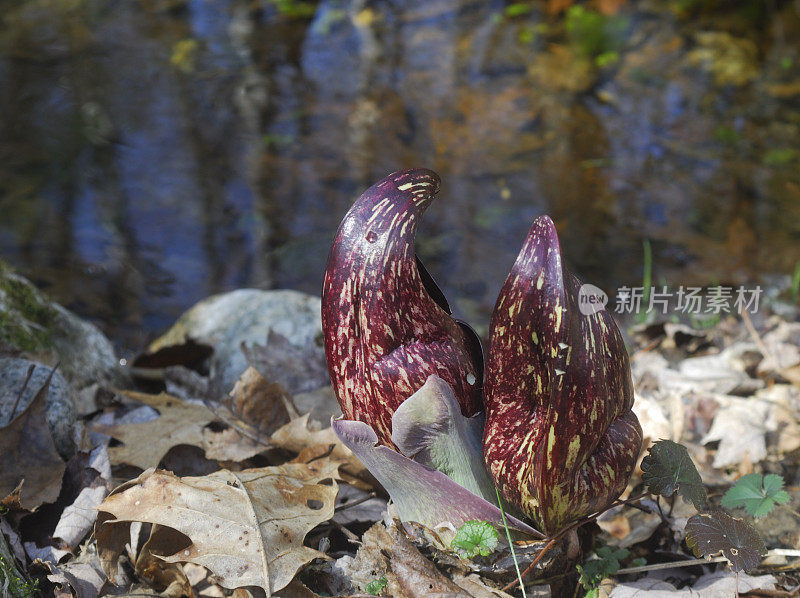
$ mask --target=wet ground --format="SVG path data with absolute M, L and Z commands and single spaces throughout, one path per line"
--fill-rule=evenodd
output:
M 579 275 L 612 293 L 618 286 L 642 284 L 642 241 L 653 244 L 653 282 L 672 284 L 786 284 L 800 257 L 800 5 L 796 2 L 681 0 L 624 3 L 605 0 L 574 7 L 563 1 L 512 3 L 457 0 L 320 2 L 209 0 L 0 0 L 0 256 L 72 309 L 100 324 L 125 352 L 138 349 L 191 304 L 212 293 L 243 286 L 295 288 L 318 294 L 330 239 L 347 207 L 363 189 L 392 170 L 414 166 L 433 167 L 443 178 L 442 192 L 422 225 L 417 249 L 458 311 L 481 328 L 532 220 L 546 212 L 556 220 L 567 260 Z

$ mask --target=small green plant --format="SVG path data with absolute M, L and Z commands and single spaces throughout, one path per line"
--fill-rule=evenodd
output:
M 367 594 L 374 595 L 380 595 L 383 590 L 387 587 L 388 582 L 387 577 L 383 576 L 371 581 L 365 586 L 365 590 Z
M 748 570 L 757 567 L 766 551 L 763 541 L 754 527 L 745 521 L 733 517 L 721 510 L 707 511 L 707 493 L 700 480 L 700 476 L 685 447 L 669 440 L 661 440 L 653 444 L 642 463 L 643 481 L 650 491 L 660 496 L 670 497 L 677 492 L 692 503 L 700 512 L 688 519 L 686 527 L 686 543 L 696 556 L 705 558 L 721 553 L 730 563 L 734 571 Z
M 294 144 L 296 139 L 295 136 L 287 134 L 267 134 L 262 137 L 263 142 L 269 149 L 277 149 L 289 147 Z
M 595 551 L 595 558 L 591 558 L 576 567 L 580 574 L 579 582 L 586 591 L 586 598 L 596 598 L 599 593 L 599 585 L 603 579 L 615 574 L 620 568 L 621 562 L 628 558 L 630 554 L 626 548 L 615 548 L 608 546 L 600 546 Z M 631 561 L 631 566 L 640 566 L 646 563 L 644 559 L 638 558 Z
M 532 26 L 528 25 L 521 27 L 517 36 L 518 41 L 522 44 L 527 45 L 534 43 L 539 37 L 548 34 L 548 27 L 546 23 L 541 23 Z
M 643 480 L 652 492 L 669 498 L 676 492 L 688 502 L 692 502 L 698 510 L 702 510 L 707 505 L 707 496 L 700 475 L 691 459 L 685 446 L 669 440 L 660 440 L 653 445 L 641 465 L 643 473 Z
M 300 19 L 309 19 L 315 15 L 316 7 L 314 3 L 297 0 L 270 0 L 270 2 L 282 16 Z
M 532 11 L 532 5 L 526 3 L 520 2 L 516 2 L 511 4 L 510 4 L 505 8 L 504 13 L 505 17 L 510 18 L 514 18 L 522 16 L 527 14 Z
M 10 598 L 32 598 L 38 593 L 38 580 L 30 581 L 24 578 L 13 564 L 8 563 L 4 557 L 0 554 L 0 595 Z
M 793 148 L 775 148 L 766 152 L 763 157 L 763 164 L 767 166 L 778 167 L 787 165 L 795 161 L 798 157 L 798 151 Z
M 497 547 L 499 542 L 499 536 L 497 531 L 492 525 L 485 521 L 471 520 L 461 525 L 457 531 L 456 535 L 451 543 L 451 547 L 459 553 L 462 558 L 471 559 L 478 555 L 487 556 L 493 552 Z
M 593 60 L 600 67 L 606 66 L 615 62 L 619 59 L 619 53 L 623 48 L 629 25 L 629 19 L 623 16 L 607 16 L 579 5 L 575 5 L 567 9 L 565 27 L 571 41 L 583 55 Z
M 724 125 L 720 125 L 714 129 L 713 134 L 714 139 L 719 142 L 726 145 L 734 145 L 740 141 L 741 141 L 742 137 L 740 133 L 731 127 Z
M 800 298 L 800 260 L 798 260 L 795 265 L 790 288 L 790 295 L 792 302 L 796 304 Z
M 744 476 L 737 481 L 735 485 L 728 490 L 723 497 L 721 503 L 723 507 L 730 508 L 744 507 L 747 512 L 754 517 L 759 518 L 764 516 L 771 512 L 776 505 L 785 504 L 790 500 L 789 494 L 783 489 L 784 481 L 782 477 L 776 474 L 770 474 L 763 476 L 757 473 L 752 473 Z

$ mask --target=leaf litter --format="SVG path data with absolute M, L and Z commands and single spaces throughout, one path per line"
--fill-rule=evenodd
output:
M 389 514 L 397 507 L 330 427 L 312 414 L 331 412 L 328 404 L 317 409 L 304 403 L 304 415 L 292 418 L 296 397 L 252 368 L 224 401 L 195 390 L 185 394 L 201 401 L 165 394 L 101 391 L 114 400 L 85 417 L 84 451 L 109 440 L 98 432 L 112 432 L 113 445 L 83 456 L 80 467 L 53 460 L 44 497 L 31 492 L 34 469 L 16 472 L 23 484 L 9 480 L 0 530 L 16 547 L 10 556 L 23 567 L 35 556 L 45 559 L 27 569 L 64 597 L 139 592 L 168 596 L 187 595 L 222 596 L 254 596 L 243 585 L 284 596 L 346 595 L 365 591 L 371 582 L 381 595 L 442 594 L 504 597 L 519 591 L 501 589 L 516 576 L 503 531 L 495 551 L 464 560 L 450 547 L 448 538 L 457 531 L 406 524 L 399 528 Z M 688 559 L 693 548 L 701 555 L 726 554 L 734 569 L 755 568 L 775 575 L 738 576 L 739 591 L 792 587 L 793 556 L 771 556 L 761 565 L 762 548 L 751 535 L 753 525 L 768 540 L 767 549 L 800 550 L 800 535 L 791 531 L 799 522 L 791 512 L 800 502 L 796 485 L 798 464 L 793 452 L 800 448 L 800 389 L 792 378 L 791 338 L 795 328 L 785 329 L 775 320 L 760 323 L 770 351 L 782 358 L 775 363 L 765 360 L 739 327 L 727 325 L 697 334 L 651 331 L 645 351 L 632 355 L 639 413 L 650 441 L 667 437 L 688 447 L 687 455 L 666 451 L 659 461 L 681 464 L 690 456 L 709 492 L 709 510 L 698 514 L 692 504 L 674 498 L 676 493 L 703 507 L 696 478 L 685 469 L 662 471 L 664 497 L 640 501 L 644 511 L 619 506 L 602 519 L 598 542 L 630 550 L 631 556 L 669 555 L 670 560 Z M 708 596 L 735 585 L 735 577 L 724 569 L 702 575 L 695 568 L 625 574 L 625 565 L 600 584 L 614 596 Z M 192 446 L 217 469 L 208 475 L 182 476 L 155 469 L 173 449 Z M 516 540 L 516 555 L 522 569 L 532 562 L 543 544 Z M 285 381 L 300 388 L 305 400 L 331 401 L 330 394 L 305 391 L 295 367 Z M 719 502 L 743 515 L 743 519 L 708 517 Z M 259 363 L 265 371 L 281 367 L 281 359 L 268 355 Z M 211 508 L 219 492 L 230 506 L 221 514 Z M 256 537 L 256 523 L 262 538 L 244 547 L 237 531 Z M 645 484 L 658 469 L 652 459 L 643 466 Z M 643 477 L 638 471 L 625 496 L 632 496 Z M 225 516 L 229 522 L 225 535 L 213 527 Z M 203 377 L 193 382 L 195 389 L 212 389 Z M 546 567 L 556 566 L 562 552 L 556 551 Z M 261 560 L 252 546 L 269 546 Z M 101 503 L 113 483 L 122 485 Z M 422 445 L 430 447 L 436 438 L 427 436 Z M 180 489 L 181 497 L 160 494 Z M 137 478 L 130 467 L 146 470 Z M 249 578 L 238 574 L 245 564 Z M 24 412 L 11 423 L 21 425 Z M 0 437 L 8 443 L 8 427 Z M 528 596 L 538 590 L 527 584 Z M 28 440 L 17 435 L 17 446 Z

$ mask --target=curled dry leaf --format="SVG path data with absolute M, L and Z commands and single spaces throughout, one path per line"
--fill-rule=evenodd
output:
M 703 444 L 720 441 L 713 463 L 714 468 L 734 466 L 743 462 L 756 463 L 767 457 L 766 434 L 775 430 L 776 424 L 771 416 L 771 404 L 754 398 L 744 399 L 717 395 L 717 399 L 724 405 L 716 413 L 710 429 L 702 440 Z
M 388 566 L 393 576 L 393 580 L 399 588 L 402 595 L 411 598 L 427 598 L 445 596 L 456 598 L 469 598 L 470 594 L 465 591 L 441 573 L 432 562 L 423 556 L 420 552 L 399 528 L 393 525 L 388 531 L 391 541 L 386 549 L 389 557 Z
M 290 452 L 299 454 L 310 448 L 324 446 L 326 451 L 333 447 L 328 453 L 331 459 L 343 461 L 341 470 L 352 476 L 360 478 L 364 477 L 366 470 L 363 464 L 354 454 L 339 438 L 331 427 L 327 427 L 320 429 L 313 429 L 309 422 L 309 413 L 294 419 L 276 431 L 270 438 L 270 442 L 274 447 L 284 449 Z
M 0 429 L 0 455 L 3 455 L 3 465 L 0 469 L 0 501 L 7 506 L 19 506 L 27 510 L 34 510 L 44 503 L 50 503 L 56 501 L 61 488 L 65 465 L 57 451 L 45 415 L 45 403 L 54 368 L 27 408 L 4 428 Z
M 49 571 L 46 577 L 69 595 L 69 591 L 78 598 L 94 598 L 100 595 L 102 591 L 108 583 L 103 573 L 90 563 L 82 562 L 72 562 L 59 565 L 46 561 L 42 561 L 43 566 Z
M 314 527 L 332 517 L 337 490 L 338 464 L 323 459 L 310 464 L 292 464 L 233 472 L 224 470 L 206 476 L 180 478 L 168 472 L 148 470 L 137 479 L 120 487 L 102 503 L 95 531 L 99 553 L 107 575 L 112 579 L 128 536 L 130 522 L 147 522 L 171 528 L 187 536 L 192 543 L 187 547 L 176 543 L 175 553 L 161 557 L 168 562 L 190 562 L 204 566 L 218 576 L 221 585 L 230 588 L 253 585 L 264 588 L 268 596 L 287 585 L 301 566 L 315 558 L 326 558 L 324 554 L 302 545 L 305 535 Z
M 402 596 L 409 598 L 440 596 L 465 597 L 470 595 L 442 574 L 431 561 L 424 557 L 403 532 L 393 525 L 388 528 L 379 521 L 365 532 L 355 558 L 344 557 L 337 562 L 336 566 L 352 581 L 353 585 L 362 589 L 382 578 L 387 581 L 383 595 Z
M 249 364 L 267 379 L 278 384 L 292 394 L 311 391 L 328 384 L 329 378 L 325 360 L 324 348 L 313 343 L 300 348 L 290 342 L 287 337 L 273 330 L 269 330 L 265 345 L 254 344 L 250 346 L 243 345 L 242 350 Z
M 291 396 L 281 384 L 264 377 L 257 370 L 251 366 L 240 377 L 230 394 L 231 399 L 230 404 L 231 411 L 248 425 L 253 427 L 266 438 L 281 426 L 289 422 L 291 414 L 295 411 Z

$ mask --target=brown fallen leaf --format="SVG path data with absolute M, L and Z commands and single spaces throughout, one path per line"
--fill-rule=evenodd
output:
M 456 572 L 453 576 L 453 581 L 470 595 L 474 598 L 511 598 L 510 594 L 508 594 L 500 589 L 488 586 L 480 576 L 473 574 L 465 576 Z
M 352 476 L 361 478 L 365 476 L 366 470 L 358 459 L 339 439 L 330 426 L 317 430 L 311 429 L 308 423 L 309 413 L 291 421 L 277 430 L 270 438 L 270 443 L 275 447 L 299 454 L 312 447 L 324 446 L 331 459 L 342 461 L 342 470 Z
M 83 488 L 74 502 L 65 508 L 52 535 L 53 537 L 61 540 L 64 546 L 74 551 L 83 540 L 92 530 L 97 513 L 96 509 L 108 493 L 108 490 L 104 484 L 100 483 L 94 486 Z
M 167 562 L 189 562 L 204 566 L 216 575 L 224 587 L 258 586 L 264 588 L 268 596 L 286 586 L 304 564 L 316 558 L 327 558 L 325 554 L 302 545 L 305 536 L 313 527 L 333 517 L 339 464 L 322 459 L 310 464 L 292 464 L 233 472 L 224 470 L 206 476 L 180 478 L 168 472 L 148 470 L 136 479 L 121 486 L 102 503 L 95 531 L 99 552 L 106 574 L 113 579 L 119 557 L 124 549 L 124 539 L 131 521 L 147 522 L 174 529 L 188 537 L 192 543 L 187 547 L 175 544 L 175 553 L 160 557 Z
M 253 457 L 269 448 L 269 444 L 243 435 L 233 427 L 227 427 L 221 430 L 216 430 L 206 426 L 203 430 L 203 447 L 206 458 L 223 462 L 228 461 L 238 463 Z
M 53 369 L 47 379 L 26 409 L 4 428 L 0 429 L 0 455 L 3 455 L 4 464 L 0 471 L 0 502 L 10 507 L 19 505 L 22 509 L 33 511 L 44 503 L 52 503 L 58 498 L 66 465 L 57 452 L 45 415 L 45 400 L 48 394 L 50 381 L 55 370 Z
M 286 336 L 271 330 L 268 335 L 266 345 L 254 344 L 250 346 L 243 345 L 242 350 L 249 364 L 256 369 L 266 378 L 278 383 L 291 394 L 310 391 L 326 385 L 330 382 L 324 349 L 321 344 L 311 343 L 300 348 L 292 344 Z
M 210 405 L 219 419 L 226 423 L 228 427 L 222 430 L 203 428 L 203 446 L 207 458 L 222 461 L 240 462 L 256 455 L 270 447 L 269 436 L 281 426 L 289 422 L 297 413 L 291 397 L 282 385 L 268 381 L 254 367 L 249 367 L 236 383 L 227 400 L 218 405 Z
M 74 595 L 78 598 L 94 598 L 101 595 L 101 591 L 108 583 L 103 573 L 91 564 L 81 562 L 56 565 L 52 562 L 38 561 L 48 572 L 47 577 L 50 581 L 59 586 L 66 596 Z
M 388 528 L 388 534 L 392 541 L 385 549 L 389 556 L 389 569 L 393 574 L 393 578 L 390 582 L 389 587 L 396 583 L 403 596 L 410 598 L 430 598 L 435 596 L 462 597 L 467 598 L 471 595 L 442 574 L 431 561 L 424 557 L 403 532 L 396 525 Z
M 230 408 L 234 415 L 257 430 L 263 436 L 267 437 L 274 432 L 281 426 L 289 422 L 290 418 L 296 411 L 290 395 L 281 384 L 267 380 L 254 367 L 249 367 L 241 376 L 231 392 Z
M 176 547 L 186 548 L 190 543 L 184 535 L 172 528 L 159 525 L 152 525 L 150 536 L 142 548 L 135 562 L 135 570 L 140 579 L 145 580 L 152 586 L 167 588 L 164 593 L 173 594 L 177 597 L 184 596 L 193 598 L 194 594 L 191 584 L 182 566 L 178 563 L 165 561 L 161 557 L 170 555 L 176 551 Z
M 145 469 L 156 467 L 164 456 L 172 447 L 183 444 L 195 446 L 203 448 L 203 428 L 211 422 L 217 419 L 214 413 L 204 406 L 188 403 L 165 393 L 155 395 L 126 391 L 124 395 L 156 409 L 161 414 L 158 418 L 147 422 L 109 426 L 96 426 L 96 430 L 122 441 L 125 445 L 109 448 L 109 454 L 113 463 L 126 463 Z

